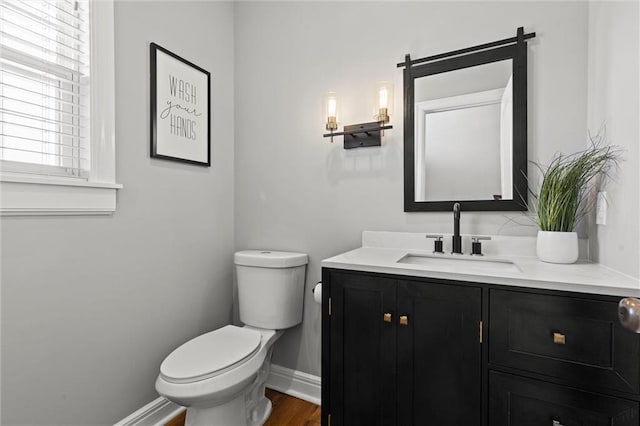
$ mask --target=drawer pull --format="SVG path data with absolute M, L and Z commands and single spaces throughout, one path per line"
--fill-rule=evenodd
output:
M 553 340 L 554 344 L 564 345 L 566 342 L 566 338 L 564 334 L 554 332 L 553 335 Z M 558 425 L 560 425 L 561 426 L 559 422 Z
M 408 317 L 406 316 L 400 316 L 400 317 L 399 321 L 400 325 L 408 325 Z
M 392 321 L 392 314 L 390 313 L 384 313 L 383 318 L 384 322 L 389 323 L 393 322 Z

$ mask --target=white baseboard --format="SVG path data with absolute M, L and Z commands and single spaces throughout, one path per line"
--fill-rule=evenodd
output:
M 291 396 L 319 405 L 321 400 L 321 378 L 310 374 L 287 368 L 277 365 L 272 365 L 271 370 L 266 382 L 267 387 Z M 118 422 L 113 426 L 162 426 L 185 410 L 186 408 L 178 405 L 170 401 L 163 397 L 158 398 L 141 408 L 124 419 Z
M 169 421 L 179 415 L 183 411 L 187 408 L 178 405 L 160 396 L 151 402 L 117 423 L 113 426 L 163 426 Z
M 294 397 L 299 398 L 317 405 L 321 404 L 321 378 L 313 375 L 284 367 L 278 365 L 272 364 L 270 373 L 266 382 L 267 387 Z

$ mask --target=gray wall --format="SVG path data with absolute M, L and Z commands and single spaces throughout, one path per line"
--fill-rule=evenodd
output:
M 607 143 L 616 144 L 621 148 L 624 160 L 619 169 L 605 187 L 609 201 L 608 206 L 607 225 L 591 227 L 590 242 L 594 258 L 603 264 L 635 277 L 640 276 L 640 173 L 640 142 L 639 65 L 640 37 L 639 2 L 594 2 L 589 4 L 589 87 L 588 116 L 590 128 L 596 131 L 605 123 Z
M 157 397 L 153 386 L 161 361 L 174 347 L 199 334 L 231 321 L 233 229 L 233 82 L 233 4 L 217 2 L 117 2 L 115 10 L 116 39 L 117 179 L 125 188 L 119 191 L 117 212 L 111 217 L 2 218 L 2 425 L 111 425 Z M 149 159 L 149 43 L 153 41 L 212 72 L 212 168 L 207 168 Z
M 451 213 L 403 213 L 402 120 L 402 73 L 396 66 L 408 52 L 415 58 L 512 36 L 519 25 L 538 34 L 529 44 L 529 159 L 547 162 L 556 151 L 573 152 L 585 146 L 587 98 L 587 3 L 537 2 L 381 2 L 281 3 L 241 2 L 236 5 L 236 154 L 235 247 L 299 250 L 310 254 L 303 325 L 287 332 L 275 348 L 274 363 L 320 375 L 320 308 L 312 301 L 310 289 L 320 277 L 320 260 L 360 245 L 361 230 L 452 232 Z M 373 86 L 379 80 L 392 80 L 395 85 L 395 113 L 381 148 L 343 150 L 340 136 L 333 144 L 323 137 L 322 95 L 335 89 L 342 97 L 342 125 L 370 121 Z M 462 213 L 461 232 L 533 236 L 538 230 L 524 214 Z

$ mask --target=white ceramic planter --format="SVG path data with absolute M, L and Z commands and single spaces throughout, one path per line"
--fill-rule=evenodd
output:
M 574 263 L 578 258 L 578 238 L 576 232 L 564 232 L 542 231 L 538 231 L 537 242 L 537 255 L 540 260 L 551 263 L 568 264 Z

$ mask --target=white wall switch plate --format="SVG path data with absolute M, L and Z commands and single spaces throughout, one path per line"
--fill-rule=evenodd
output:
M 596 225 L 606 225 L 607 204 L 608 206 L 607 200 L 606 191 L 602 191 L 597 193 L 596 208 Z

